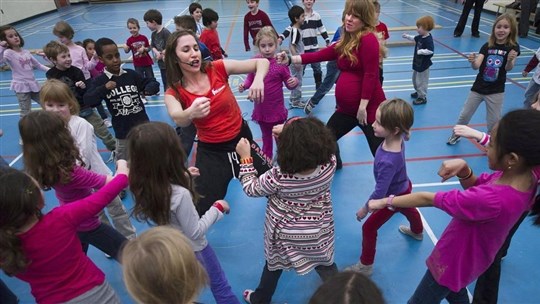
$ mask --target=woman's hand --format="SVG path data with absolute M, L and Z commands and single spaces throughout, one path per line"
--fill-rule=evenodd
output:
M 258 102 L 262 103 L 264 98 L 264 82 L 262 81 L 254 80 L 254 81 L 249 90 L 247 98 L 253 101 L 254 102 Z
M 190 112 L 189 116 L 190 120 L 197 118 L 201 118 L 205 117 L 209 114 L 210 110 L 210 99 L 207 97 L 198 97 L 193 101 L 192 105 L 188 108 Z
M 531 106 L 531 108 L 535 110 L 540 111 L 540 102 L 538 101 L 534 102 Z
M 236 149 L 236 151 L 239 155 L 241 159 L 243 159 L 251 157 L 251 151 L 250 142 L 245 138 L 241 138 L 237 144 Z
M 469 173 L 469 168 L 465 160 L 461 159 L 452 159 L 450 160 L 445 160 L 441 165 L 438 171 L 438 175 L 442 178 L 442 182 L 443 182 L 453 177 L 458 175 L 465 176 Z
M 275 55 L 276 61 L 278 64 L 287 65 L 289 63 L 287 53 L 285 51 L 281 51 L 283 52 L 278 53 Z
M 359 124 L 364 125 L 368 124 L 367 123 L 367 112 L 366 107 L 364 107 L 361 105 L 360 105 L 357 112 L 357 116 L 356 117 L 359 123 Z
M 275 138 L 279 138 L 279 137 L 282 132 L 284 125 L 285 124 L 280 124 L 273 126 L 272 131 L 272 133 Z
M 196 167 L 188 167 L 187 169 L 189 173 L 190 173 L 193 178 L 195 178 L 199 176 L 200 176 L 200 172 L 198 168 Z

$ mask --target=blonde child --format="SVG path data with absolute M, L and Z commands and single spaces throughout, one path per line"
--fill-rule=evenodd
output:
M 105 279 L 104 273 L 83 253 L 77 234 L 78 226 L 93 217 L 109 203 L 127 183 L 128 168 L 125 161 L 119 161 L 117 165 L 117 176 L 99 191 L 85 198 L 54 208 L 46 214 L 41 213 L 45 203 L 39 184 L 29 175 L 11 168 L 0 168 L 0 230 L 0 251 L 1 269 L 8 274 L 28 283 L 37 303 L 96 303 L 119 304 L 120 300 Z
M 31 111 L 31 101 L 39 102 L 39 93 L 40 87 L 34 75 L 33 69 L 37 68 L 45 72 L 50 69 L 40 63 L 31 55 L 29 51 L 22 49 L 24 45 L 24 40 L 13 26 L 9 25 L 0 26 L 0 63 L 6 62 L 10 67 L 12 71 L 12 79 L 10 89 L 15 91 L 19 103 L 20 113 L 20 117 L 22 117 Z
M 23 156 L 25 169 L 37 182 L 42 188 L 53 188 L 60 205 L 66 205 L 89 196 L 97 189 L 101 188 L 110 180 L 110 176 L 102 175 L 86 170 L 79 151 L 67 126 L 67 122 L 58 114 L 46 111 L 33 111 L 21 119 L 19 123 L 19 132 L 24 143 L 23 148 Z M 88 245 L 91 244 L 106 254 L 116 259 L 118 258 L 118 253 L 122 245 L 127 239 L 114 228 L 99 221 L 96 210 L 92 217 L 88 216 L 85 220 L 77 225 L 77 233 L 83 246 L 82 251 L 87 252 Z M 106 204 L 113 200 L 118 193 L 117 191 Z M 99 210 L 104 209 L 105 203 Z M 80 244 L 77 250 L 81 250 Z
M 268 197 L 264 227 L 265 264 L 259 285 L 255 291 L 248 289 L 243 292 L 244 300 L 249 303 L 270 303 L 283 269 L 292 269 L 301 275 L 306 274 L 315 269 L 324 282 L 338 272 L 334 259 L 334 224 L 332 203 L 330 188 L 336 168 L 335 148 L 336 144 L 331 133 L 320 120 L 313 117 L 303 118 L 294 117 L 283 125 L 275 126 L 274 132 L 279 135 L 277 158 L 278 165 L 258 176 L 251 157 L 249 140 L 242 138 L 235 148 L 241 159 L 240 179 L 245 193 L 251 197 Z
M 393 198 L 374 199 L 368 202 L 369 210 L 381 210 L 389 207 L 398 208 L 427 207 L 433 206 L 446 212 L 453 218 L 443 233 L 426 262 L 428 269 L 408 303 L 439 303 L 445 298 L 451 303 L 469 303 L 468 293 L 466 287 L 486 271 L 495 260 L 509 233 L 523 214 L 531 208 L 537 189 L 537 185 L 540 174 L 540 158 L 540 112 L 529 110 L 516 110 L 506 114 L 492 130 L 491 137 L 487 150 L 487 158 L 490 169 L 494 171 L 476 176 L 465 160 L 455 159 L 444 161 L 438 172 L 443 182 L 456 176 L 464 190 L 456 189 L 437 193 L 419 192 Z
M 432 64 L 431 58 L 433 57 L 434 49 L 433 37 L 430 32 L 435 26 L 434 19 L 430 16 L 423 16 L 416 21 L 417 31 L 418 35 L 415 36 L 404 33 L 401 37 L 415 42 L 415 47 L 413 57 L 413 72 L 412 79 L 415 92 L 411 94 L 411 97 L 416 99 L 413 102 L 414 105 L 421 105 L 427 103 L 427 93 L 429 78 L 429 69 Z
M 517 40 L 517 26 L 515 18 L 511 15 L 506 13 L 501 15 L 495 20 L 489 40 L 480 49 L 479 54 L 473 53 L 469 54 L 468 59 L 473 69 L 479 71 L 466 101 L 459 115 L 456 125 L 464 125 L 468 124 L 482 101 L 485 101 L 487 111 L 486 116 L 488 133 L 490 133 L 497 122 L 501 117 L 505 86 L 507 72 L 513 69 L 520 48 Z M 460 137 L 452 133 L 447 142 L 448 145 L 454 145 L 459 141 Z
M 169 226 L 160 226 L 149 229 L 133 240 L 127 243 L 122 252 L 123 274 L 124 281 L 128 291 L 138 303 L 153 304 L 167 303 L 174 304 L 186 304 L 195 303 L 196 298 L 208 281 L 206 272 L 196 258 L 191 247 L 189 239 L 176 229 Z
M 87 169 L 98 174 L 105 175 L 112 175 L 111 170 L 107 167 L 98 151 L 96 144 L 96 139 L 92 125 L 82 118 L 77 115 L 79 106 L 73 94 L 67 85 L 61 81 L 56 79 L 50 79 L 44 83 L 40 93 L 41 106 L 44 110 L 59 114 L 67 123 L 70 132 L 80 153 L 81 158 Z M 107 207 L 108 212 L 116 229 L 128 239 L 133 239 L 136 235 L 135 227 L 131 223 L 127 211 L 119 197 L 115 197 Z M 106 215 L 101 211 L 100 216 L 101 222 L 111 225 Z
M 376 119 L 373 126 L 375 136 L 384 138 L 375 155 L 374 164 L 374 172 L 376 183 L 375 189 L 370 196 L 369 200 L 388 196 L 392 197 L 410 193 L 412 186 L 406 170 L 404 141 L 409 139 L 414 119 L 413 107 L 402 99 L 394 98 L 382 102 L 376 112 Z M 360 261 L 348 269 L 360 272 L 368 276 L 372 274 L 376 248 L 377 230 L 396 213 L 402 213 L 410 223 L 410 227 L 403 225 L 399 226 L 399 231 L 418 240 L 422 240 L 423 234 L 423 227 L 420 215 L 416 208 L 392 208 L 381 210 L 371 215 L 362 226 L 362 250 Z M 357 220 L 362 220 L 368 213 L 367 203 L 356 212 Z
M 298 79 L 291 76 L 289 70 L 286 66 L 277 64 L 275 57 L 276 51 L 278 45 L 277 36 L 272 26 L 265 26 L 259 30 L 256 36 L 255 43 L 259 54 L 255 58 L 265 58 L 269 60 L 270 64 L 269 72 L 264 79 L 264 94 L 265 98 L 264 102 L 258 102 L 254 104 L 254 108 L 252 116 L 252 120 L 258 123 L 260 127 L 262 135 L 263 145 L 262 149 L 264 154 L 271 159 L 273 155 L 273 142 L 272 129 L 275 125 L 282 124 L 287 118 L 287 110 L 284 105 L 284 96 L 282 88 L 284 84 L 290 91 L 298 85 Z M 240 93 L 249 88 L 253 82 L 255 74 L 250 72 L 242 84 L 238 88 Z
M 220 265 L 216 255 L 206 238 L 206 233 L 210 227 L 224 216 L 230 210 L 227 201 L 218 200 L 199 218 L 195 205 L 198 198 L 192 178 L 198 175 L 198 168 L 185 168 L 186 157 L 177 134 L 171 126 L 161 122 L 150 122 L 136 126 L 130 132 L 127 139 L 131 172 L 130 187 L 135 200 L 133 213 L 137 219 L 153 223 L 157 225 L 170 225 L 184 233 L 189 239 L 196 256 L 208 273 L 211 289 L 217 304 L 230 304 L 239 303 L 230 286 Z M 160 157 L 155 157 L 156 151 L 160 151 Z
M 85 79 L 89 79 L 91 77 L 90 70 L 94 69 L 98 62 L 97 56 L 95 56 L 89 61 L 86 51 L 83 47 L 76 44 L 72 40 L 75 34 L 74 29 L 67 22 L 63 21 L 58 21 L 53 28 L 53 34 L 58 37 L 59 41 L 67 46 L 71 55 L 72 65 L 82 70 L 84 75 Z

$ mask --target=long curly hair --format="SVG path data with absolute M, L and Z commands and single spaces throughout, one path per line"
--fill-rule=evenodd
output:
M 19 130 L 23 144 L 23 154 L 25 169 L 42 187 L 52 187 L 59 182 L 65 184 L 70 182 L 74 168 L 77 164 L 84 166 L 83 162 L 78 149 L 70 132 L 65 121 L 56 113 L 41 110 L 31 112 L 19 120 Z

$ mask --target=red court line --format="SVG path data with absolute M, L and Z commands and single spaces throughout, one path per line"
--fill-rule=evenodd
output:
M 482 157 L 486 155 L 483 153 L 475 153 L 471 154 L 466 154 L 448 155 L 438 156 L 428 157 L 406 158 L 406 162 L 428 161 L 435 160 L 441 160 L 459 158 L 460 158 Z M 362 161 L 358 162 L 349 162 L 343 163 L 343 167 L 344 166 L 369 165 L 374 163 L 372 162 L 374 161 Z

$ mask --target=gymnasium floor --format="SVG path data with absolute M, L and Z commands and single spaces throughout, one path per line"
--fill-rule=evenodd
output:
M 453 147 L 445 144 L 476 75 L 464 56 L 471 52 L 478 52 L 482 44 L 487 41 L 495 16 L 484 11 L 480 25 L 481 38 L 472 38 L 468 26 L 461 38 L 454 38 L 452 34 L 462 6 L 449 0 L 382 0 L 381 20 L 391 27 L 414 26 L 417 18 L 423 15 L 431 15 L 442 28 L 433 30 L 435 53 L 431 70 L 427 105 L 415 106 L 415 122 L 411 140 L 407 144 L 408 172 L 414 184 L 414 191 L 433 191 L 446 190 L 460 186 L 455 179 L 442 184 L 436 173 L 442 160 L 457 157 L 466 159 L 476 172 L 488 171 L 486 159 L 481 150 L 470 141 L 463 140 Z M 70 22 L 76 32 L 75 40 L 96 39 L 105 35 L 123 44 L 129 35 L 125 22 L 131 16 L 141 21 L 143 35 L 151 36 L 142 18 L 145 11 L 152 8 L 160 10 L 164 16 L 164 24 L 173 31 L 172 17 L 187 13 L 188 0 L 159 0 L 105 4 L 80 4 L 16 24 L 17 29 L 25 39 L 27 49 L 41 48 L 50 40 L 55 39 L 51 29 L 58 20 Z M 249 198 L 242 192 L 239 181 L 230 182 L 227 198 L 231 205 L 231 213 L 209 231 L 208 238 L 219 258 L 235 293 L 240 297 L 244 289 L 257 287 L 264 261 L 262 238 L 265 200 Z M 419 242 L 403 236 L 396 229 L 407 220 L 398 214 L 380 229 L 373 279 L 382 290 L 388 303 L 405 303 L 415 289 L 426 269 L 425 261 L 449 221 L 449 216 L 436 208 L 422 208 L 421 212 L 425 221 L 426 234 L 423 241 Z M 345 168 L 336 173 L 333 185 L 336 231 L 336 261 L 340 270 L 358 261 L 361 242 L 361 224 L 355 220 L 355 212 L 373 190 L 372 158 L 363 135 L 356 129 L 339 141 Z M 540 279 L 540 268 L 536 266 L 534 257 L 540 252 L 539 230 L 527 218 L 515 235 L 508 255 L 504 261 L 499 295 L 500 303 L 538 303 L 536 288 Z M 201 6 L 215 9 L 220 14 L 219 31 L 222 45 L 232 59 L 244 59 L 253 54 L 244 52 L 242 36 L 243 16 L 247 11 L 245 0 L 201 0 Z M 9 90 L 11 72 L 1 72 L 0 77 L 0 126 L 5 134 L 0 140 L 0 153 L 13 167 L 22 168 L 17 126 L 19 111 L 14 93 Z M 398 97 L 408 100 L 412 91 L 411 70 L 413 46 L 390 47 L 388 58 L 384 62 L 384 90 L 387 97 Z M 539 36 L 531 32 L 528 39 L 520 39 L 521 54 L 514 69 L 508 74 L 504 112 L 521 107 L 525 88 L 530 78 L 521 77 L 521 72 L 539 45 Z M 285 272 L 274 296 L 274 303 L 305 303 L 321 282 L 314 272 L 301 277 L 292 272 Z M 125 303 L 132 303 L 122 283 L 120 266 L 92 248 L 89 253 L 92 260 L 107 274 L 107 278 Z M 318 0 L 313 8 L 320 13 L 328 31 L 334 32 L 339 25 L 344 0 Z M 289 24 L 287 13 L 291 1 L 261 0 L 260 8 L 268 13 L 279 32 Z M 0 276 L 20 298 L 21 303 L 34 303 L 27 284 L 2 274 Z M 151 119 L 170 122 L 161 96 L 150 98 L 147 110 Z M 332 113 L 335 103 L 333 89 L 315 110 L 314 114 L 325 122 Z M 314 93 L 313 75 L 308 67 L 303 88 L 305 99 Z M 485 108 L 481 106 L 471 122 L 472 127 L 485 129 Z M 237 94 L 237 98 L 246 118 L 250 117 L 252 104 L 245 99 L 246 94 Z M 203 303 L 214 303 L 210 290 L 205 290 L 198 300 Z M 58 203 L 50 190 L 46 195 L 47 211 Z M 235 75 L 229 79 L 232 86 L 236 87 L 243 77 Z M 402 41 L 400 32 L 392 31 L 390 41 Z M 250 122 L 255 137 L 260 138 L 259 126 Z M 149 227 L 133 221 L 140 233 Z M 129 209 L 134 204 L 129 196 L 123 201 Z M 36 76 L 40 81 L 44 81 L 44 73 L 36 70 Z M 303 115 L 302 110 L 290 110 L 289 115 Z M 99 141 L 103 156 L 106 160 L 109 156 Z M 470 292 L 475 288 L 472 283 L 469 287 Z

